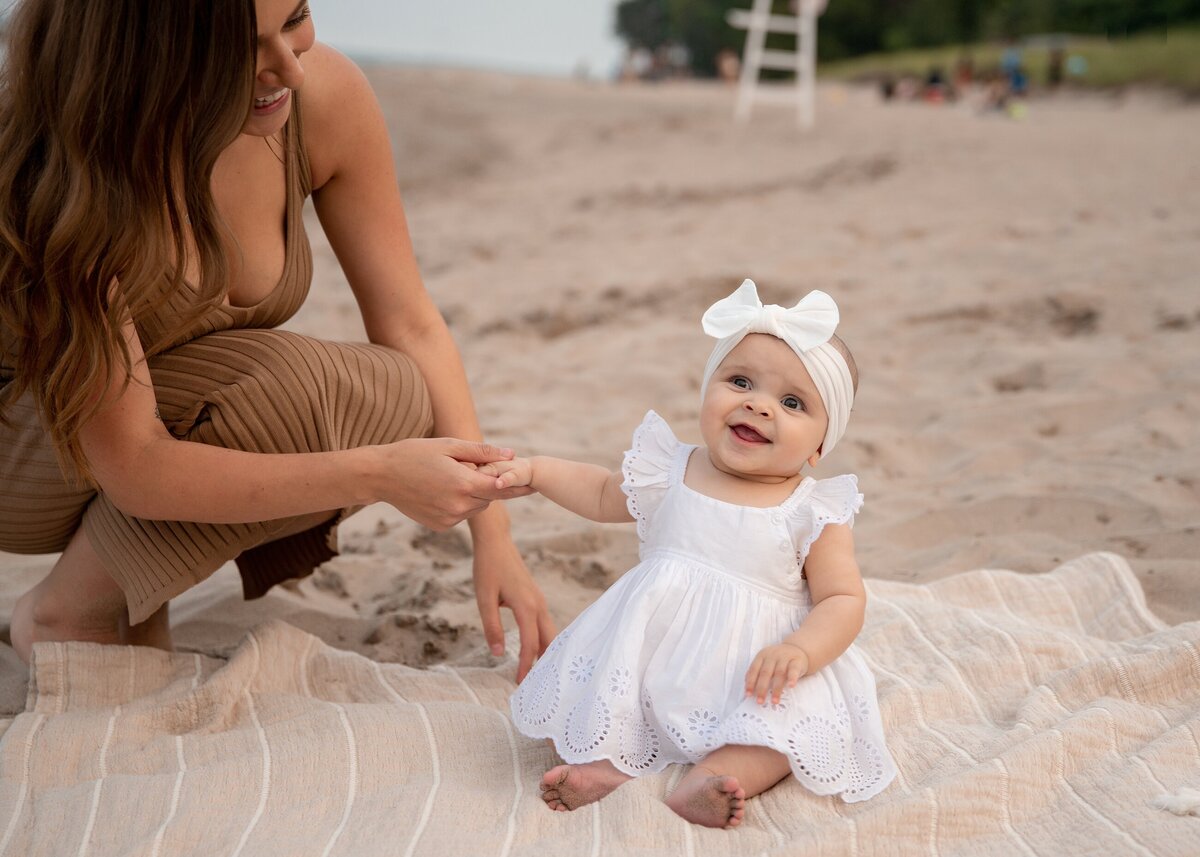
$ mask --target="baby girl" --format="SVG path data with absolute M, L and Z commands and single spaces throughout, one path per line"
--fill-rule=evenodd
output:
M 749 279 L 734 294 L 710 307 L 703 317 L 704 331 L 718 340 L 704 373 L 699 423 L 704 446 L 683 445 L 653 410 L 640 423 L 620 470 L 539 456 L 488 465 L 500 488 L 527 486 L 592 521 L 637 523 L 641 560 L 561 633 L 511 697 L 512 720 L 526 736 L 550 739 L 564 763 L 543 775 L 542 797 L 553 810 L 571 810 L 601 798 L 628 780 L 681 762 L 694 765 L 666 800 L 671 809 L 687 820 L 711 827 L 737 827 L 744 815 L 746 801 L 790 775 L 816 793 L 860 802 L 884 790 L 896 773 L 885 743 L 873 675 L 852 644 L 864 621 L 865 591 L 855 558 L 851 524 L 863 501 L 853 474 L 818 480 L 802 473 L 832 452 L 845 430 L 858 380 L 854 360 L 834 331 L 840 316 L 831 297 L 815 290 L 790 309 L 761 304 Z

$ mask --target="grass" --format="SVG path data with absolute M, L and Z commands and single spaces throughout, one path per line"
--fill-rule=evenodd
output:
M 1158 85 L 1180 90 L 1191 96 L 1200 96 L 1200 24 L 1160 32 L 1144 33 L 1126 37 L 1067 36 L 1065 44 L 1067 56 L 1078 55 L 1087 61 L 1087 72 L 1080 76 L 1065 75 L 1069 83 L 1087 87 L 1110 88 L 1136 84 Z M 889 74 L 895 77 L 913 75 L 923 78 L 933 66 L 940 66 L 944 74 L 950 75 L 959 56 L 970 55 L 978 74 L 998 67 L 1005 46 L 999 44 L 981 44 L 868 55 L 850 60 L 822 64 L 820 74 L 847 80 L 873 80 Z M 1023 60 L 1033 85 L 1045 83 L 1049 50 L 1045 39 L 1025 43 Z

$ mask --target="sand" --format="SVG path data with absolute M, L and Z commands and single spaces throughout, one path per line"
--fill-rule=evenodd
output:
M 816 132 L 800 135 L 786 109 L 762 108 L 745 129 L 732 126 L 732 91 L 707 83 L 624 87 L 453 70 L 378 67 L 368 70 L 389 119 L 406 206 L 426 282 L 460 343 L 488 439 L 524 452 L 562 455 L 616 467 L 642 414 L 653 407 L 693 442 L 700 376 L 710 345 L 697 326 L 702 309 L 752 276 L 766 299 L 785 303 L 816 287 L 835 295 L 863 380 L 845 441 L 815 475 L 857 472 L 867 502 L 854 531 L 866 577 L 921 582 L 981 566 L 1039 573 L 1081 553 L 1108 549 L 1129 558 L 1156 613 L 1170 623 L 1200 619 L 1200 164 L 1188 142 L 1200 139 L 1200 110 L 1161 93 L 1069 95 L 1034 101 L 1023 121 L 982 114 L 972 106 L 883 105 L 871 90 L 823 85 Z M 243 604 L 232 564 L 175 602 L 173 611 L 178 647 L 218 655 L 234 649 L 247 627 L 280 617 L 335 645 L 382 660 L 424 665 L 455 657 L 486 659 L 471 586 L 468 529 L 429 534 L 388 507 L 373 505 L 343 527 L 342 554 L 300 584 Z M 562 626 L 637 560 L 634 527 L 592 524 L 535 497 L 510 503 L 516 540 Z M 352 296 L 312 216 L 316 276 L 309 302 L 287 327 L 326 338 L 363 339 Z M 0 615 L 55 559 L 0 555 Z M 0 713 L 24 705 L 24 671 L 8 646 L 0 646 Z

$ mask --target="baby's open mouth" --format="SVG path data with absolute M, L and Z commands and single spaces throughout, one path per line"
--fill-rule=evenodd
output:
M 770 441 L 755 429 L 747 424 L 739 424 L 731 427 L 731 431 L 741 440 L 748 443 L 770 443 Z

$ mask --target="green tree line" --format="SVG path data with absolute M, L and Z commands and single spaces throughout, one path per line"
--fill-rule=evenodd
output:
M 870 53 L 968 43 L 1049 33 L 1095 34 L 1116 37 L 1200 20 L 1200 0 L 831 0 L 820 21 L 819 58 L 823 61 L 839 60 Z M 724 17 L 731 8 L 749 8 L 752 0 L 623 0 L 617 5 L 616 30 L 630 47 L 654 48 L 673 41 L 687 46 L 695 73 L 713 74 L 717 54 L 725 47 L 740 53 L 745 34 L 728 26 Z M 775 0 L 775 13 L 790 14 L 789 0 Z

